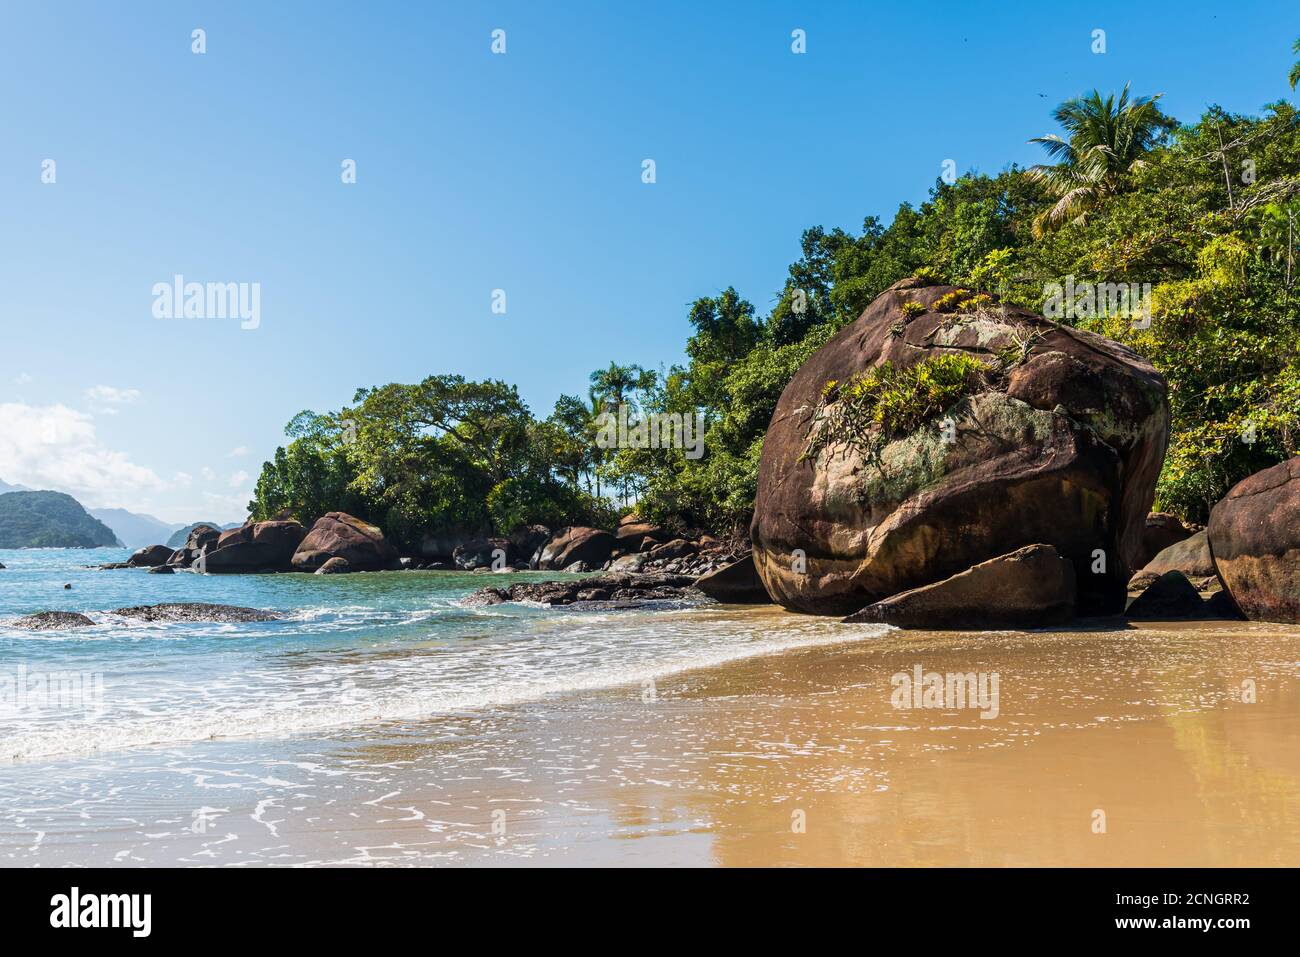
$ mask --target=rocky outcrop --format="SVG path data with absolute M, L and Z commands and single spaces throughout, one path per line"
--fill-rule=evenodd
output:
M 1196 579 L 1216 575 L 1216 570 L 1210 550 L 1206 530 L 1201 530 L 1159 552 L 1141 571 L 1160 576 L 1172 571 L 1180 572 L 1189 579 Z
M 292 520 L 275 520 L 248 524 L 221 533 L 217 538 L 216 545 L 191 564 L 208 573 L 244 573 L 266 571 L 286 571 L 291 569 L 291 560 L 307 532 L 299 522 Z
M 320 575 L 341 574 L 350 572 L 352 570 L 346 558 L 338 557 L 334 557 L 329 559 L 316 570 L 313 574 Z
M 512 530 L 507 537 L 514 554 L 512 561 L 519 560 L 526 561 L 532 558 L 551 536 L 551 530 L 545 526 L 539 525 L 521 525 Z
M 1196 589 L 1180 571 L 1168 571 L 1161 575 L 1142 592 L 1129 606 L 1126 612 L 1128 618 L 1138 620 L 1171 620 L 1203 617 L 1205 603 Z
M 35 631 L 58 630 L 76 628 L 89 627 L 94 625 L 93 620 L 84 615 L 77 613 L 58 611 L 44 611 L 21 617 L 10 622 L 11 627 Z
M 850 623 L 863 622 L 884 623 L 906 628 L 977 629 L 1049 627 L 1067 622 L 1073 617 L 1076 597 L 1076 575 L 1074 565 L 1060 556 L 1051 545 L 1034 544 L 979 564 L 945 580 L 906 591 L 870 605 L 843 620 Z
M 643 542 L 649 538 L 661 543 L 667 542 L 673 537 L 670 533 L 656 525 L 638 520 L 620 524 L 614 533 L 618 547 L 626 551 L 636 551 L 640 549 Z M 633 515 L 624 518 L 635 518 Z
M 200 524 L 193 527 L 190 531 L 183 546 L 175 551 L 167 563 L 178 567 L 189 567 L 205 548 L 210 550 L 215 549 L 221 534 L 221 530 L 209 524 Z
M 478 590 L 461 601 L 463 605 L 472 606 L 493 605 L 508 601 L 527 601 L 556 606 L 581 605 L 607 607 L 612 603 L 620 607 L 634 607 L 648 601 L 678 601 L 699 597 L 690 591 L 694 578 L 678 575 L 630 575 L 606 574 L 575 580 L 515 583 L 506 588 L 490 587 Z
M 281 613 L 237 606 L 203 603 L 164 603 L 146 606 L 136 606 L 116 609 L 112 614 L 147 622 L 210 622 L 229 623 L 270 621 L 285 618 Z
M 143 547 L 134 552 L 125 564 L 130 567 L 138 567 L 151 568 L 166 564 L 174 552 L 166 546 L 161 544 Z
M 353 570 L 376 570 L 395 567 L 399 556 L 396 549 L 385 537 L 379 528 L 344 512 L 329 512 L 316 522 L 298 547 L 291 560 L 293 568 L 300 571 L 313 571 L 333 557 L 345 558 Z
M 1134 563 L 1134 568 L 1143 569 L 1163 550 L 1192 536 L 1197 529 L 1187 527 L 1174 514 L 1163 512 L 1154 512 L 1146 516 L 1140 549 Z
M 1081 615 L 1122 612 L 1167 442 L 1169 419 L 1166 384 L 1151 364 L 1120 344 L 1019 309 L 972 298 L 956 289 L 906 280 L 892 287 L 803 364 L 781 395 L 763 445 L 752 533 L 755 566 L 773 600 L 796 610 L 842 614 L 934 582 L 1029 544 L 1048 543 L 1073 564 Z M 830 383 L 846 383 L 886 362 L 901 370 L 940 355 L 970 357 L 982 363 L 982 370 L 960 399 L 901 437 L 882 437 L 876 454 L 868 455 L 831 435 L 821 448 L 809 445 L 819 425 L 841 400 Z
M 1251 620 L 1300 623 L 1300 458 L 1292 458 L 1242 480 L 1213 508 L 1207 530 L 1209 547 L 1218 576 L 1242 613 Z
M 752 553 L 737 561 L 702 576 L 696 582 L 695 587 L 709 597 L 721 603 L 744 604 L 768 604 L 771 600 L 754 565 Z
M 460 544 L 454 549 L 452 559 L 458 569 L 470 571 L 480 568 L 506 568 L 517 559 L 517 553 L 511 541 L 506 538 L 483 538 Z
M 563 570 L 579 561 L 591 567 L 599 567 L 609 560 L 616 546 L 616 539 L 608 532 L 594 528 L 577 526 L 561 529 L 546 542 L 537 554 L 536 568 L 543 570 Z

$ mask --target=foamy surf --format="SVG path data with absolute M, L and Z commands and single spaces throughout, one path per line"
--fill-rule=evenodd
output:
M 770 624 L 755 629 L 741 610 L 732 619 L 715 610 L 550 616 L 532 624 L 517 618 L 511 623 L 520 633 L 503 641 L 474 642 L 429 653 L 427 646 L 408 654 L 355 652 L 344 649 L 292 655 L 308 669 L 301 673 L 278 668 L 245 676 L 246 682 L 212 682 L 197 696 L 155 691 L 151 698 L 115 706 L 113 682 L 105 680 L 103 713 L 89 720 L 64 720 L 7 735 L 0 760 L 23 761 L 221 739 L 265 738 L 329 732 L 364 725 L 413 721 L 441 714 L 521 704 L 551 697 L 626 686 L 640 687 L 644 682 L 748 658 L 877 637 L 888 630 L 885 626 L 847 626 L 821 619 L 786 619 L 776 633 Z M 709 622 L 693 620 L 705 613 Z

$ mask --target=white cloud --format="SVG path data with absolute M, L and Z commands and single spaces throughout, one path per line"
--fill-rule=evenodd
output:
M 238 446 L 231 450 L 227 455 L 228 458 L 238 458 L 247 456 L 249 452 L 248 448 L 245 446 Z
M 150 469 L 136 464 L 124 453 L 107 448 L 97 438 L 92 416 L 61 405 L 35 406 L 22 403 L 0 403 L 0 474 L 7 482 L 37 489 L 55 489 L 67 492 L 91 507 L 107 502 L 139 501 L 144 492 L 165 490 L 167 484 Z
M 172 480 L 173 485 L 178 488 L 189 488 L 192 484 L 193 480 L 193 476 L 189 473 L 182 471 L 178 471 L 173 475 Z
M 228 485 L 233 488 L 244 485 L 247 481 L 249 477 L 247 471 L 239 470 L 229 476 Z
M 200 474 L 203 479 L 207 481 L 212 481 L 216 479 L 216 474 L 209 466 L 203 466 L 200 470 Z
M 251 489 L 240 493 L 225 495 L 204 491 L 203 496 L 207 504 L 202 507 L 205 511 L 214 513 L 212 517 L 219 521 L 236 520 L 242 520 L 248 513 L 248 504 L 254 495 Z
M 132 403 L 141 397 L 141 393 L 135 389 L 121 389 L 106 385 L 99 385 L 86 390 L 85 395 L 94 402 L 116 405 Z
M 21 386 L 28 384 L 34 381 L 32 376 L 24 371 L 14 378 L 14 384 Z

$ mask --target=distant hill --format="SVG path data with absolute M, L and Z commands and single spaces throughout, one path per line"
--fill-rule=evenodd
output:
M 165 522 L 147 514 L 135 513 L 119 508 L 104 508 L 102 509 L 87 509 L 88 513 L 109 527 L 125 547 L 136 549 L 149 545 L 165 543 L 179 526 Z
M 190 533 L 197 525 L 204 524 L 223 530 L 241 527 L 241 522 L 222 524 L 212 521 L 192 523 L 177 530 L 165 542 L 168 548 L 179 549 L 184 545 Z
M 116 546 L 119 542 L 111 529 L 92 516 L 72 497 L 62 493 L 46 491 L 18 491 L 0 494 L 0 548 L 38 548 L 45 547 L 86 548 Z
M 12 485 L 0 480 L 0 494 L 16 491 L 31 491 L 27 487 L 20 485 Z

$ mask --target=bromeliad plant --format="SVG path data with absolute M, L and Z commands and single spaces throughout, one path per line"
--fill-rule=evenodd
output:
M 945 353 L 928 357 L 905 369 L 886 362 L 843 382 L 832 380 L 823 387 L 822 400 L 809 430 L 808 444 L 800 460 L 812 460 L 825 450 L 856 451 L 866 460 L 879 465 L 881 450 L 890 442 L 910 434 L 985 384 L 986 366 L 976 358 L 960 353 Z

